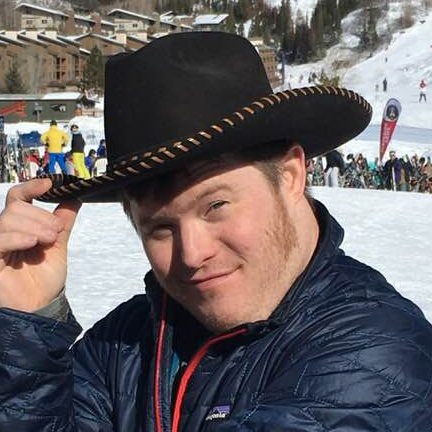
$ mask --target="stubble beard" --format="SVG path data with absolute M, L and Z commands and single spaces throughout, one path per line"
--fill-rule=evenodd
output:
M 258 281 L 252 281 L 257 283 L 256 289 L 252 291 L 251 295 L 245 295 L 243 304 L 234 304 L 231 311 L 223 315 L 209 312 L 204 309 L 198 308 L 194 314 L 203 325 L 214 333 L 221 333 L 243 324 L 267 319 L 280 303 L 288 291 L 297 276 L 295 268 L 290 262 L 299 246 L 298 236 L 291 218 L 280 197 L 275 196 L 275 211 L 270 225 L 266 231 L 261 251 L 262 257 L 272 257 L 271 266 L 266 266 L 264 262 L 269 263 L 268 259 L 264 259 L 259 265 L 261 266 L 257 276 Z M 243 286 L 237 289 L 244 289 Z

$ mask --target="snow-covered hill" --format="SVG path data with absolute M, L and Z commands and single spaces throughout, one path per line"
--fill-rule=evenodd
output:
M 350 44 L 356 44 L 354 37 L 347 29 L 342 36 L 341 43 L 331 49 L 323 60 L 315 63 L 286 67 L 286 76 L 293 88 L 307 85 L 307 78 L 311 72 L 319 73 L 323 68 L 328 75 L 339 75 L 341 79 L 341 85 L 359 92 L 372 104 L 374 109 L 373 124 L 380 124 L 383 108 L 386 102 L 391 96 L 400 100 L 402 104 L 402 114 L 399 121 L 399 125 L 432 129 L 432 11 L 428 15 L 424 16 L 412 27 L 393 34 L 388 45 L 365 59 L 351 49 Z M 424 78 L 428 84 L 428 103 L 419 104 L 419 81 Z M 354 65 L 336 70 L 335 66 L 338 61 L 342 64 L 346 63 L 347 59 Z M 385 77 L 388 82 L 387 92 L 383 92 L 382 83 Z M 304 80 L 299 81 L 302 75 Z M 355 64 L 358 58 L 359 62 Z

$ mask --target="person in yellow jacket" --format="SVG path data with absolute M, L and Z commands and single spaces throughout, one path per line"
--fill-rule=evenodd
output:
M 50 129 L 41 136 L 42 143 L 48 146 L 49 162 L 49 173 L 56 173 L 55 167 L 56 163 L 58 163 L 63 173 L 67 174 L 63 151 L 63 147 L 67 144 L 68 140 L 68 135 L 57 127 L 57 123 L 54 119 L 50 123 Z

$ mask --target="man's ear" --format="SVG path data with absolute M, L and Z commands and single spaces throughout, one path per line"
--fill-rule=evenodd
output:
M 306 185 L 306 169 L 305 154 L 303 148 L 295 142 L 289 149 L 283 158 L 282 163 L 284 190 L 289 193 L 290 198 L 296 202 L 303 197 Z

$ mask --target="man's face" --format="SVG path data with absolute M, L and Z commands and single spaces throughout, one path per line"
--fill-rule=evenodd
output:
M 211 331 L 220 332 L 243 323 L 266 319 L 283 297 L 289 287 L 290 273 L 288 265 L 290 254 L 297 244 L 296 231 L 289 218 L 286 200 L 279 195 L 260 171 L 252 165 L 245 165 L 223 170 L 219 167 L 203 163 L 195 165 L 184 185 L 177 188 L 167 200 L 145 199 L 141 202 L 131 201 L 131 213 L 134 224 L 141 236 L 145 251 L 156 276 L 163 288 Z M 181 177 L 176 184 L 183 182 Z

